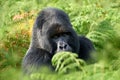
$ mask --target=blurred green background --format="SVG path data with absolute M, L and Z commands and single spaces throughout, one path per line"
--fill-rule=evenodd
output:
M 69 16 L 74 29 L 79 35 L 83 35 L 87 37 L 93 42 L 96 49 L 97 56 L 96 57 L 97 62 L 93 64 L 87 65 L 83 68 L 86 70 L 79 72 L 72 72 L 68 74 L 58 75 L 54 74 L 50 75 L 47 73 L 37 75 L 39 80 L 50 80 L 48 79 L 55 80 L 97 80 L 95 79 L 104 80 L 119 80 L 120 78 L 119 73 L 120 75 L 120 1 L 118 0 L 0 0 L 0 80 L 18 80 L 20 79 L 21 69 L 21 65 L 22 59 L 27 50 L 29 46 L 31 34 L 31 29 L 32 31 L 33 24 L 38 12 L 42 9 L 46 7 L 55 7 L 61 9 L 66 12 Z M 34 76 L 33 79 L 34 80 Z

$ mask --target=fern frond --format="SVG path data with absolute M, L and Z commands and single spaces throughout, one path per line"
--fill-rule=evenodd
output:
M 65 59 L 64 60 L 61 64 L 60 68 L 58 69 L 61 69 L 65 66 L 71 63 L 77 62 L 74 57 L 67 57 L 69 58 Z M 78 61 L 78 63 L 79 63 L 79 62 Z
M 52 63 L 55 68 L 55 71 L 59 71 L 57 72 L 62 73 L 70 72 L 72 70 L 83 70 L 83 68 L 82 68 L 85 64 L 86 63 L 82 60 L 81 59 L 77 59 L 78 55 L 74 53 L 68 52 L 60 52 L 56 54 L 55 54 L 52 59 Z
M 87 34 L 86 37 L 88 38 L 94 43 L 95 47 L 95 48 L 99 49 L 97 48 L 103 48 L 105 44 L 114 38 L 114 35 L 115 33 L 112 26 L 110 25 L 111 23 L 107 20 L 105 20 L 101 22 L 100 21 L 99 25 L 96 26 L 95 29 L 94 29 Z
M 52 59 L 53 65 L 57 63 L 59 61 L 60 62 L 64 61 L 62 60 L 65 59 L 71 56 L 74 56 L 72 57 L 77 57 L 77 54 L 73 53 L 71 54 L 73 55 L 70 55 L 70 52 L 60 52 L 56 54 L 55 54 Z
M 80 70 L 81 70 L 81 66 L 78 65 L 80 64 L 72 63 L 70 64 L 65 66 L 65 67 L 58 70 L 59 73 L 66 73 L 71 71 Z

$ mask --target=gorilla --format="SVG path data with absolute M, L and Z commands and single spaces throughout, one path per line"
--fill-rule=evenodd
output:
M 90 59 L 90 52 L 95 49 L 94 48 L 92 42 L 90 40 L 83 36 L 78 36 L 72 27 L 70 20 L 68 16 L 64 11 L 54 8 L 46 8 L 39 12 L 38 16 L 35 21 L 32 33 L 32 39 L 28 50 L 27 51 L 26 55 L 25 55 L 22 63 L 22 67 L 25 73 L 31 73 L 31 70 L 33 67 L 37 69 L 44 65 L 49 66 L 47 67 L 52 67 L 51 62 L 52 57 L 58 52 L 63 51 L 67 51 L 72 52 L 78 54 L 78 57 L 82 59 L 86 60 Z

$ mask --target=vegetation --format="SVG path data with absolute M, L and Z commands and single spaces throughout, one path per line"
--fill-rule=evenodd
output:
M 36 80 L 50 80 L 48 79 L 55 80 L 94 80 L 98 79 L 103 80 L 119 80 L 120 78 L 119 73 L 120 75 L 120 1 L 118 0 L 104 0 L 106 1 L 100 0 L 48 0 L 4 0 L 0 0 L 0 80 L 14 80 L 21 79 L 21 63 L 22 59 L 28 48 L 30 42 L 31 32 L 33 24 L 38 12 L 45 7 L 54 7 L 59 8 L 65 11 L 70 17 L 73 27 L 78 34 L 83 35 L 84 35 L 89 38 L 93 42 L 97 52 L 92 55 L 96 60 L 96 63 L 83 65 L 81 64 L 85 62 L 80 59 L 76 59 L 76 55 L 70 55 L 69 53 L 62 58 L 65 61 L 66 56 L 69 56 L 68 61 L 72 64 L 74 63 L 71 61 L 77 61 L 82 65 L 75 64 L 74 66 L 72 65 L 68 65 L 69 71 L 69 73 L 64 72 L 64 71 L 65 67 L 64 67 L 60 70 L 62 66 L 62 65 L 67 64 L 67 62 L 59 63 L 59 64 L 55 62 L 56 59 L 54 57 L 53 62 L 54 66 L 59 66 L 57 67 L 59 68 L 56 67 L 56 72 L 55 73 L 50 71 L 45 68 L 44 70 L 39 73 L 35 73 L 30 76 L 31 79 Z M 81 69 L 76 71 L 76 67 Z M 27 80 L 29 79 L 25 78 L 21 80 Z M 56 55 L 56 57 L 60 57 L 60 55 Z M 63 72 L 59 72 L 59 71 L 63 71 Z M 58 61 L 61 59 L 56 60 Z M 70 58 L 73 57 L 72 59 Z
M 80 70 L 84 69 L 82 68 L 85 64 L 86 63 L 82 60 L 81 59 L 77 59 L 78 55 L 74 53 L 68 52 L 60 52 L 56 54 L 55 54 L 52 59 L 52 63 L 55 68 L 55 71 L 58 71 L 60 73 L 68 73 L 72 71 L 73 72 L 74 71 Z

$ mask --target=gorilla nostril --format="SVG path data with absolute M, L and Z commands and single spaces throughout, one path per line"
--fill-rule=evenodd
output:
M 67 45 L 66 46 L 65 44 L 64 49 L 66 49 Z
M 63 47 L 61 46 L 58 48 L 63 49 Z

